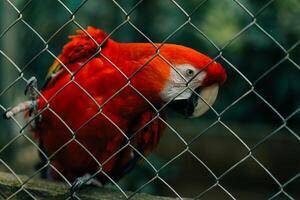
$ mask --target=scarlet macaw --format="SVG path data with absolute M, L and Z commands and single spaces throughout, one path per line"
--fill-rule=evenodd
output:
M 30 110 L 41 117 L 36 118 L 36 125 L 34 132 L 42 149 L 50 161 L 51 167 L 48 167 L 48 178 L 54 180 L 60 180 L 62 174 L 68 181 L 73 181 L 86 174 L 97 174 L 97 179 L 104 185 L 110 178 L 116 181 L 130 171 L 141 157 L 149 154 L 157 145 L 163 133 L 165 126 L 165 117 L 163 109 L 167 104 L 188 117 L 198 117 L 208 110 L 215 101 L 219 87 L 226 79 L 226 72 L 222 66 L 208 57 L 188 47 L 172 44 L 164 44 L 158 49 L 154 47 L 162 44 L 138 43 L 120 43 L 108 38 L 108 35 L 101 30 L 90 27 L 85 31 L 78 31 L 78 35 L 70 36 L 71 40 L 63 48 L 62 52 L 50 68 L 45 86 L 37 99 L 33 99 L 11 109 L 5 113 L 5 117 L 9 118 L 21 111 Z

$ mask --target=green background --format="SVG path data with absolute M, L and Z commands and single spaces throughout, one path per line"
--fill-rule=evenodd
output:
M 244 199 L 267 198 L 279 191 L 279 187 L 268 173 L 266 169 L 282 184 L 300 173 L 300 147 L 299 143 L 300 125 L 300 82 L 300 0 L 277 1 L 245 0 L 236 1 L 230 0 L 217 1 L 181 0 L 175 2 L 164 0 L 144 0 L 129 14 L 130 20 L 113 34 L 112 38 L 121 42 L 149 42 L 130 23 L 140 30 L 153 42 L 175 43 L 191 47 L 213 58 L 219 56 L 216 60 L 223 65 L 228 74 L 228 80 L 222 87 L 214 107 L 217 112 L 222 114 L 220 118 L 210 111 L 199 119 L 187 120 L 169 111 L 168 123 L 188 142 L 196 138 L 188 147 L 199 158 L 218 176 L 222 174 L 232 166 L 247 156 L 247 159 L 220 179 L 220 183 L 236 198 L 243 197 Z M 41 40 L 22 20 L 32 27 L 47 42 L 49 38 L 48 49 L 55 55 L 59 55 L 62 47 L 68 40 L 67 36 L 74 34 L 77 27 L 73 22 L 67 23 L 70 19 L 70 13 L 57 1 L 20 0 L 11 2 L 23 15 L 7 32 L 6 29 L 20 16 L 7 1 L 0 1 L 0 50 L 6 55 L 21 69 L 25 78 L 36 76 L 41 84 L 53 59 L 45 50 L 45 45 Z M 188 151 L 159 171 L 159 175 L 182 196 L 195 197 L 215 183 L 215 179 Z M 78 0 L 69 1 L 65 0 L 61 2 L 72 12 L 76 11 L 74 20 L 83 27 L 92 26 L 100 28 L 109 33 L 126 20 L 126 16 L 112 0 L 87 1 L 80 7 L 82 1 Z M 25 99 L 23 93 L 26 81 L 17 78 L 21 75 L 11 63 L 0 53 L 0 111 Z M 0 153 L 0 158 L 18 173 L 34 174 L 33 166 L 37 159 L 34 146 L 22 136 Z M 155 167 L 159 168 L 187 148 L 173 131 L 168 129 L 159 147 L 150 158 Z M 145 161 L 134 173 L 124 178 L 120 183 L 124 189 L 135 190 L 156 175 Z M 0 119 L 0 140 L 1 148 L 13 138 L 19 135 L 20 128 L 12 121 L 7 121 Z M 157 179 L 142 190 L 149 193 L 174 196 L 173 192 Z M 229 196 L 218 186 L 211 191 L 205 194 L 203 199 L 225 199 Z M 300 180 L 298 178 L 284 189 L 293 197 L 299 197 Z M 116 1 L 127 13 L 139 1 Z M 188 14 L 192 13 L 190 23 L 186 23 L 189 18 L 181 10 L 178 5 Z M 217 123 L 202 134 L 203 130 L 220 119 Z M 22 126 L 26 123 L 19 117 L 18 121 Z M 241 140 L 252 150 L 251 155 Z M 42 52 L 33 62 L 29 62 L 40 52 Z M 64 25 L 66 25 L 53 37 L 51 36 Z M 26 130 L 25 134 L 32 138 L 30 132 Z M 264 72 L 273 69 L 262 77 Z M 2 170 L 9 170 L 4 165 Z M 257 163 L 256 158 L 263 166 Z M 181 29 L 177 30 L 182 25 Z

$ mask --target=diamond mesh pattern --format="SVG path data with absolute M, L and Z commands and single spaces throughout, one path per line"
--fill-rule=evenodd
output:
M 47 107 L 38 114 L 42 114 L 48 109 L 70 131 L 71 139 L 48 157 L 25 130 L 35 119 L 25 122 L 19 117 L 13 117 L 10 123 L 5 122 L 5 128 L 16 134 L 11 134 L 5 143 L 1 145 L 0 154 L 0 161 L 4 171 L 9 171 L 18 179 L 21 185 L 20 189 L 5 198 L 12 199 L 21 191 L 25 191 L 33 200 L 37 198 L 23 187 L 28 181 L 36 177 L 44 168 L 49 167 L 56 171 L 70 187 L 71 183 L 49 162 L 52 158 L 72 142 L 76 142 L 89 154 L 98 165 L 99 169 L 93 176 L 101 173 L 109 179 L 112 185 L 116 187 L 127 199 L 142 191 L 151 184 L 163 185 L 170 191 L 167 193 L 180 199 L 184 197 L 180 189 L 164 177 L 164 171 L 168 171 L 177 162 L 187 156 L 201 168 L 208 180 L 201 189 L 197 188 L 197 194 L 184 194 L 196 199 L 209 198 L 212 193 L 223 194 L 222 198 L 238 199 L 239 195 L 234 192 L 233 186 L 228 186 L 227 179 L 246 162 L 250 162 L 260 170 L 264 177 L 271 180 L 275 186 L 273 193 L 268 196 L 269 200 L 281 198 L 293 199 L 297 198 L 294 194 L 290 194 L 286 188 L 291 185 L 299 183 L 300 172 L 298 158 L 298 172 L 287 179 L 279 178 L 281 176 L 257 155 L 257 151 L 263 147 L 268 148 L 269 141 L 284 131 L 294 141 L 298 154 L 300 141 L 299 130 L 289 125 L 289 120 L 299 114 L 300 107 L 287 114 L 282 114 L 277 109 L 261 91 L 257 89 L 259 84 L 264 83 L 265 78 L 282 66 L 283 63 L 290 65 L 299 73 L 300 66 L 292 55 L 299 46 L 300 42 L 299 38 L 288 47 L 281 44 L 260 22 L 262 15 L 277 1 L 271 0 L 259 4 L 260 8 L 256 10 L 248 8 L 248 4 L 241 0 L 228 0 L 228 6 L 237 8 L 242 15 L 246 15 L 251 20 L 243 26 L 223 44 L 219 44 L 209 37 L 195 21 L 199 20 L 197 14 L 212 1 L 207 0 L 197 1 L 197 5 L 191 9 L 185 8 L 180 0 L 165 1 L 166 6 L 172 8 L 172 12 L 178 13 L 184 20 L 174 21 L 177 27 L 164 38 L 159 46 L 143 31 L 144 28 L 135 23 L 135 10 L 147 2 L 145 0 L 133 1 L 129 4 L 122 5 L 121 1 L 103 1 L 103 6 L 108 8 L 113 7 L 117 10 L 116 17 L 122 17 L 121 22 L 110 31 L 108 37 L 114 36 L 124 28 L 129 26 L 132 34 L 145 41 L 151 43 L 156 50 L 156 54 L 135 72 L 132 76 L 128 77 L 112 62 L 102 54 L 101 49 L 102 44 L 98 44 L 93 38 L 89 36 L 98 46 L 98 51 L 75 72 L 71 72 L 60 60 L 60 64 L 72 75 L 70 81 L 55 94 L 52 98 L 47 101 Z M 224 63 L 225 68 L 229 71 L 229 79 L 231 78 L 230 71 L 246 85 L 247 90 L 241 90 L 241 94 L 232 101 L 225 107 L 220 110 L 212 106 L 210 113 L 216 120 L 208 121 L 205 125 L 201 125 L 201 132 L 187 136 L 183 134 L 181 130 L 170 122 L 165 120 L 160 116 L 160 112 L 168 103 L 159 110 L 131 84 L 130 80 L 148 63 L 156 57 L 160 57 L 170 64 L 159 52 L 160 48 L 166 43 L 172 42 L 174 37 L 186 28 L 191 29 L 194 34 L 200 35 L 205 42 L 209 43 L 215 53 L 214 59 Z M 4 44 L 6 37 L 15 37 L 14 26 L 22 26 L 42 47 L 24 63 L 17 63 L 16 58 L 7 53 L 5 49 L 0 49 L 0 57 L 6 65 L 2 65 L 3 73 L 13 71 L 8 78 L 5 74 L 1 74 L 2 84 L 5 86 L 0 89 L 0 97 L 4 101 L 0 104 L 0 108 L 3 112 L 9 108 L 5 100 L 15 91 L 21 91 L 24 84 L 28 83 L 30 75 L 30 69 L 41 56 L 47 56 L 49 61 L 57 58 L 56 51 L 51 49 L 57 37 L 70 27 L 75 27 L 87 33 L 83 27 L 80 16 L 86 14 L 80 12 L 86 7 L 92 7 L 97 2 L 90 0 L 77 1 L 76 7 L 67 1 L 57 0 L 56 6 L 65 12 L 67 17 L 57 25 L 57 30 L 49 36 L 41 35 L 42 23 L 39 28 L 29 23 L 23 14 L 31 11 L 31 6 L 38 2 L 33 0 L 24 1 L 21 7 L 19 3 L 10 0 L 0 3 L 5 5 L 4 9 L 12 14 L 11 19 L 8 24 L 2 26 L 0 34 L 0 41 Z M 143 155 L 130 143 L 130 138 L 118 126 L 115 122 L 102 112 L 102 108 L 127 87 L 132 89 L 151 105 L 157 115 L 145 125 L 147 125 L 158 119 L 166 125 L 170 134 L 180 144 L 175 154 L 166 155 L 166 161 L 159 165 Z M 248 69 L 241 70 L 236 63 L 229 58 L 227 51 L 252 29 L 258 29 L 264 40 L 270 40 L 273 46 L 280 49 L 282 56 L 277 58 L 277 62 L 269 66 L 254 79 L 248 77 Z M 127 83 L 101 105 L 99 105 L 92 95 L 76 81 L 76 74 L 84 68 L 86 63 L 98 54 L 99 54 L 127 79 Z M 100 163 L 87 148 L 76 139 L 76 134 L 92 120 L 99 115 L 103 116 L 127 139 L 127 143 L 104 162 Z M 236 131 L 236 127 L 226 120 L 226 115 L 250 96 L 254 96 L 257 102 L 270 112 L 273 118 L 279 118 L 278 126 L 274 129 L 266 129 L 258 141 L 249 142 L 240 130 Z M 103 166 L 128 146 L 140 155 L 152 173 L 151 178 L 140 185 L 131 196 L 127 195 L 123 187 L 102 170 Z M 75 130 L 51 108 L 51 100 L 65 89 L 69 84 L 75 84 L 99 109 L 97 113 Z M 216 169 L 212 167 L 211 160 L 207 160 L 198 150 L 198 142 L 203 145 L 200 140 L 210 141 L 209 135 L 213 135 L 213 129 L 217 127 L 224 132 L 225 136 L 235 142 L 240 153 L 234 160 L 227 165 L 225 170 Z M 32 172 L 27 181 L 21 181 L 11 164 L 7 161 L 4 152 L 11 151 L 16 145 L 20 139 L 27 142 L 47 160 L 46 165 Z M 23 98 L 17 92 L 15 101 L 20 102 Z M 26 49 L 21 48 L 19 53 L 21 56 Z M 191 171 L 185 176 L 191 176 L 196 172 Z M 222 151 L 219 147 L 214 151 Z M 271 57 L 267 53 L 264 57 Z M 188 85 L 186 89 L 191 89 Z

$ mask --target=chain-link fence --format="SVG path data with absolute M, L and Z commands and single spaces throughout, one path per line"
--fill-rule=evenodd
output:
M 200 199 L 294 199 L 300 198 L 300 156 L 299 120 L 300 116 L 300 69 L 299 62 L 300 30 L 299 25 L 300 2 L 296 0 L 281 1 L 277 0 L 263 1 L 226 0 L 221 2 L 216 0 L 174 1 L 107 1 L 80 0 L 76 1 L 13 1 L 7 0 L 1 2 L 0 56 L 1 69 L 0 107 L 4 114 L 10 107 L 26 100 L 22 93 L 26 87 L 32 83 L 31 76 L 37 76 L 39 85 L 54 59 L 61 68 L 57 69 L 53 66 L 54 71 L 65 70 L 69 79 L 51 98 L 45 98 L 46 106 L 41 110 L 33 112 L 33 117 L 24 120 L 20 115 L 1 121 L 1 147 L 0 152 L 1 170 L 11 172 L 21 185 L 9 195 L 2 194 L 3 199 L 13 199 L 22 191 L 28 193 L 28 198 L 37 199 L 25 186 L 29 181 L 38 177 L 51 167 L 61 181 L 72 187 L 73 183 L 65 171 L 61 172 L 54 162 L 57 156 L 72 143 L 80 147 L 80 152 L 69 153 L 81 156 L 82 150 L 96 164 L 97 169 L 86 182 L 97 176 L 107 180 L 109 186 L 122 193 L 122 197 L 128 199 L 142 192 L 175 197 L 181 199 L 185 197 Z M 161 115 L 168 103 L 158 108 L 132 84 L 132 80 L 153 60 L 158 57 L 163 60 L 173 69 L 175 68 L 159 51 L 168 43 L 176 43 L 194 48 L 207 55 L 223 65 L 229 77 L 221 88 L 218 99 L 205 116 L 191 120 L 186 119 L 167 110 L 168 121 Z M 113 117 L 102 111 L 113 99 L 128 89 L 135 92 L 153 110 L 148 120 L 129 135 Z M 100 105 L 88 88 L 78 82 L 77 78 L 90 62 L 99 57 L 106 62 L 124 78 L 126 83 Z M 125 42 L 148 42 L 155 51 L 131 76 L 127 76 L 118 65 L 105 56 L 105 43 L 110 37 Z M 124 140 L 101 164 L 95 156 L 94 150 L 87 146 L 76 135 L 98 117 L 105 119 L 105 124 L 116 131 Z M 51 106 L 52 99 L 67 91 L 68 85 L 76 85 L 76 93 L 84 94 L 84 104 L 93 104 L 97 111 L 91 115 L 78 127 L 70 127 L 70 122 L 63 118 Z M 58 57 L 64 44 L 68 41 L 67 35 L 74 35 L 79 28 L 97 47 L 92 56 L 86 59 L 74 72 Z M 66 142 L 49 155 L 31 134 L 30 127 L 37 126 L 42 115 L 49 112 L 58 124 L 53 125 L 70 133 Z M 166 131 L 153 155 L 146 157 L 136 145 L 134 137 L 147 127 L 157 126 L 158 121 L 166 127 Z M 105 171 L 107 165 L 120 155 L 124 156 L 128 148 L 144 162 L 120 181 Z M 103 28 L 108 34 L 101 43 L 85 30 L 88 25 Z M 27 180 L 20 179 L 18 174 L 28 174 Z M 38 90 L 41 86 L 35 88 L 31 92 L 43 96 Z M 44 162 L 37 166 L 39 153 Z M 187 84 L 186 89 L 196 92 Z M 74 118 L 80 118 L 80 111 Z M 135 191 L 128 195 L 127 190 Z M 74 191 L 73 197 L 79 199 Z

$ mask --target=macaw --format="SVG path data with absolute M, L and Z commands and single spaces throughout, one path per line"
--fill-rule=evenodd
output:
M 20 112 L 26 111 L 34 116 L 35 122 L 34 134 L 40 144 L 43 160 L 48 161 L 47 177 L 52 180 L 60 180 L 64 178 L 71 182 L 87 174 L 93 174 L 103 185 L 110 180 L 116 181 L 132 170 L 138 161 L 143 157 L 148 155 L 157 146 L 166 126 L 164 108 L 169 106 L 187 117 L 198 117 L 207 111 L 214 102 L 217 96 L 219 86 L 226 80 L 226 72 L 222 66 L 207 56 L 190 48 L 176 44 L 126 43 L 116 42 L 101 30 L 91 27 L 86 30 L 79 30 L 77 35 L 70 36 L 71 40 L 64 46 L 62 51 L 49 70 L 44 87 L 39 95 L 33 93 L 35 89 L 31 88 L 33 99 L 22 103 L 15 107 L 6 111 L 3 117 L 10 118 Z

